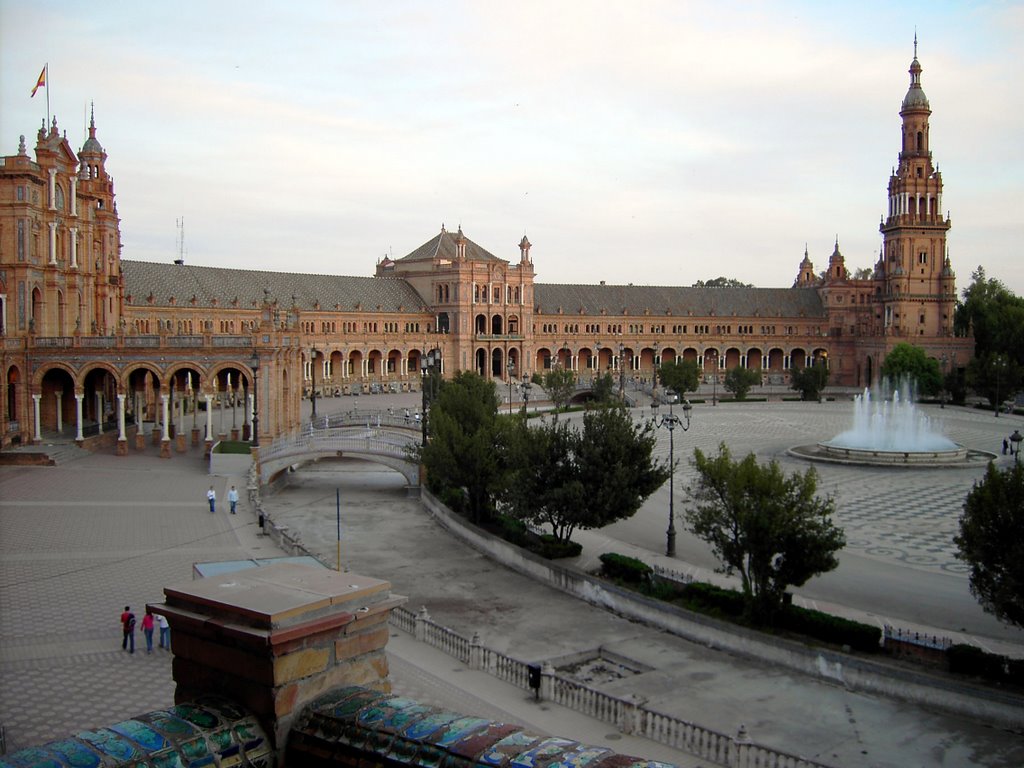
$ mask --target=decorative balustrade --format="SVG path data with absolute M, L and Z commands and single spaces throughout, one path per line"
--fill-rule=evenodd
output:
M 656 742 L 729 768 L 830 768 L 825 764 L 748 741 L 744 727 L 735 737 L 673 716 L 662 714 L 646 708 L 638 697 L 621 698 L 599 691 L 555 672 L 549 664 L 542 667 L 540 695 L 546 699 L 595 719 L 611 724 L 628 734 L 640 735 Z M 529 690 L 529 664 L 480 645 L 476 636 L 471 640 L 431 620 L 425 607 L 417 615 L 400 606 L 390 613 L 390 623 L 467 664 L 524 690 Z

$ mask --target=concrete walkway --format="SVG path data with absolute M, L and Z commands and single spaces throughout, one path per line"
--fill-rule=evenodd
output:
M 849 691 L 713 652 L 594 609 L 506 571 L 454 541 L 407 498 L 400 476 L 373 463 L 319 463 L 292 475 L 293 487 L 268 501 L 274 519 L 300 531 L 306 545 L 330 564 L 336 556 L 334 490 L 343 488 L 343 565 L 351 570 L 391 580 L 396 592 L 410 596 L 409 608 L 427 607 L 433 619 L 468 636 L 479 631 L 484 644 L 525 661 L 542 660 L 603 646 L 651 670 L 604 685 L 609 692 L 644 696 L 651 708 L 730 733 L 744 725 L 751 740 L 838 766 L 1018 766 L 1024 764 L 1024 741 L 1018 735 Z M 126 602 L 138 612 L 144 603 L 160 600 L 162 586 L 191 578 L 192 563 L 280 555 L 267 539 L 257 535 L 256 520 L 243 499 L 238 517 L 226 514 L 226 490 L 232 483 L 244 489 L 244 478 L 209 478 L 199 450 L 161 461 L 153 447 L 125 458 L 97 454 L 54 468 L 0 468 L 0 717 L 10 750 L 168 705 L 173 695 L 168 652 L 146 654 L 140 632 L 134 656 L 121 651 L 117 617 Z M 415 642 L 394 630 L 390 649 L 395 690 L 449 708 L 519 722 L 539 731 L 606 745 L 620 751 L 694 766 L 702 762 L 642 740 L 627 740 L 608 726 L 542 702 Z M 212 480 L 219 498 L 217 514 L 209 514 L 204 493 Z M 593 549 L 606 551 L 605 542 L 594 542 Z

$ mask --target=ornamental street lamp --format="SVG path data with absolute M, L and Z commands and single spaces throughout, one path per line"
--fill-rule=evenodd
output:
M 259 448 L 258 421 L 258 375 L 260 364 L 259 353 L 254 350 L 250 363 L 250 367 L 253 373 L 253 403 L 252 426 L 252 447 Z
M 1024 440 L 1024 436 L 1022 436 L 1019 430 L 1015 429 L 1013 433 L 1009 438 L 1011 446 L 1011 452 L 1015 457 L 1015 463 L 1019 464 L 1020 445 L 1022 440 Z
M 668 414 L 658 418 L 658 403 L 655 399 L 651 407 L 654 415 L 653 422 L 656 428 L 666 427 L 669 431 L 670 437 L 670 482 L 669 515 L 667 534 L 666 555 L 674 558 L 676 551 L 676 532 L 674 520 L 674 430 L 678 426 L 685 432 L 690 428 L 692 405 L 684 399 L 682 419 L 673 413 L 672 406 L 677 397 L 673 392 L 669 396 L 670 409 Z
M 509 414 L 512 415 L 513 411 L 512 397 L 513 381 L 515 370 L 515 363 L 509 358 L 507 365 L 507 371 L 509 391 Z
M 426 447 L 428 433 L 427 420 L 428 409 L 433 398 L 433 376 L 436 366 L 440 361 L 440 351 L 436 348 L 420 358 L 422 406 L 421 411 L 421 446 Z M 428 385 L 430 390 L 428 399 Z
M 712 405 L 717 407 L 717 385 L 719 365 L 718 366 L 719 360 L 717 350 L 713 350 L 708 353 L 712 362 L 713 376 L 713 396 Z
M 944 409 L 947 396 L 947 368 L 949 360 L 948 355 L 944 352 L 941 356 L 941 363 L 943 375 L 941 384 L 940 395 L 940 408 Z
M 317 393 L 315 372 L 316 368 L 316 356 L 317 352 L 315 346 L 311 350 L 311 368 L 312 384 L 310 397 L 312 406 L 311 415 L 311 420 L 315 421 L 317 413 L 316 408 Z
M 522 382 L 521 387 L 523 398 L 523 413 L 524 423 L 527 416 L 528 403 L 532 386 L 532 384 L 525 370 L 522 375 Z
M 1006 359 L 998 355 L 993 363 L 996 378 L 995 387 L 996 396 L 995 400 L 994 417 L 998 419 L 1001 404 L 999 396 L 999 392 L 1002 373 L 1006 368 Z
M 618 356 L 619 378 L 619 393 L 620 399 L 624 398 L 624 350 L 625 348 L 623 342 L 618 342 Z

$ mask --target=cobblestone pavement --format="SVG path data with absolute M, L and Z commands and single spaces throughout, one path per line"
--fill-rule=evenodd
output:
M 199 450 L 161 461 L 151 445 L 143 454 L 90 456 L 55 468 L 0 468 L 0 716 L 10 750 L 166 706 L 173 698 L 169 653 L 145 654 L 140 631 L 134 656 L 121 651 L 118 615 L 126 603 L 139 613 L 146 602 L 160 601 L 164 585 L 189 580 L 195 562 L 279 555 L 265 539 L 256 536 L 256 522 L 244 501 L 237 517 L 207 511 L 205 490 L 214 481 L 220 501 L 231 483 L 244 487 L 240 478 L 209 477 Z M 701 648 L 680 648 L 672 639 L 573 603 L 561 603 L 546 590 L 498 570 L 477 553 L 456 548 L 407 498 L 393 474 L 365 464 L 346 479 L 344 561 L 355 570 L 393 580 L 396 591 L 410 594 L 410 608 L 428 605 L 434 618 L 464 632 L 481 631 L 486 644 L 525 659 L 542 658 L 601 643 L 656 668 L 641 681 L 661 710 L 730 732 L 744 722 L 753 739 L 840 765 L 1022 765 L 1024 757 L 1020 736 L 816 684 L 779 672 L 739 664 Z M 983 469 L 884 471 L 818 465 L 823 490 L 836 493 L 838 514 L 854 550 L 877 563 L 962 579 L 948 544 L 964 494 Z M 790 445 L 814 442 L 844 429 L 850 404 L 772 404 L 768 406 L 698 406 L 690 432 L 676 435 L 677 490 L 685 486 L 686 459 L 695 445 L 712 452 L 723 439 L 738 453 L 749 448 L 764 458 L 777 457 L 787 470 L 807 465 L 783 454 Z M 334 562 L 334 475 L 321 465 L 296 476 L 296 487 L 272 499 L 275 518 L 293 520 L 309 546 Z M 503 718 L 513 707 L 462 691 L 452 668 L 424 672 L 397 659 L 393 663 L 396 689 L 444 705 Z M 962 443 L 992 450 L 1022 421 L 946 408 L 948 434 Z M 650 499 L 644 510 L 663 524 L 668 492 Z M 524 616 L 533 616 L 532 632 L 519 633 Z M 667 433 L 659 435 L 659 452 L 668 456 Z M 398 405 L 417 404 L 414 395 Z

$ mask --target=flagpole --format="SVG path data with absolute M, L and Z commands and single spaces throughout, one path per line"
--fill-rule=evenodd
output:
M 50 82 L 48 70 L 48 61 L 44 66 L 45 77 L 44 78 L 44 85 L 46 89 L 47 111 L 47 131 L 49 130 L 50 122 L 50 102 L 49 98 L 50 88 Z

